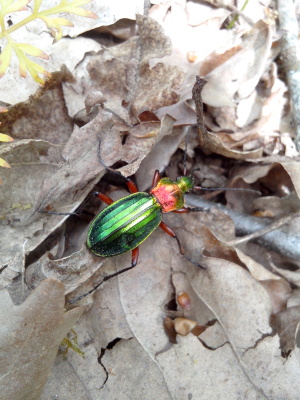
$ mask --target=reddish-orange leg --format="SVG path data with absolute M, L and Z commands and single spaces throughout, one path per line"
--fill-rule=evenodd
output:
M 161 179 L 161 175 L 159 171 L 160 170 L 156 170 L 153 176 L 152 183 L 152 188 L 156 186 L 160 180 Z
M 205 268 L 200 265 L 187 256 L 185 255 L 184 250 L 175 232 L 167 225 L 163 222 L 161 222 L 159 226 L 163 231 L 173 238 L 176 239 L 179 249 L 181 255 L 182 255 L 190 262 L 196 266 L 200 268 L 205 270 Z M 185 211 L 188 212 L 190 211 Z

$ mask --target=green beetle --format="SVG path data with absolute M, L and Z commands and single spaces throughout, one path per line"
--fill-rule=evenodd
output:
M 192 209 L 184 207 L 184 194 L 193 188 L 193 181 L 192 177 L 185 176 L 177 178 L 175 182 L 168 178 L 161 178 L 157 170 L 154 176 L 152 188 L 149 193 L 143 192 L 139 192 L 135 184 L 131 180 L 127 178 L 127 185 L 132 194 L 114 202 L 108 196 L 97 192 L 93 194 L 109 205 L 94 220 L 90 226 L 87 238 L 87 246 L 89 250 L 97 256 L 108 257 L 122 254 L 135 249 L 159 226 L 166 232 L 173 237 L 177 238 L 175 233 L 162 221 L 162 214 L 171 211 L 179 212 L 202 211 L 203 209 L 196 208 Z
M 180 177 L 173 181 L 169 178 L 161 178 L 159 171 L 156 171 L 153 178 L 152 187 L 149 193 L 145 192 L 139 192 L 134 182 L 130 178 L 125 178 L 129 190 L 131 194 L 115 202 L 109 197 L 102 193 L 96 192 L 93 194 L 103 201 L 108 205 L 93 221 L 89 229 L 87 237 L 87 246 L 90 251 L 97 256 L 106 257 L 111 257 L 132 251 L 132 259 L 131 266 L 105 277 L 100 283 L 87 293 L 71 301 L 72 303 L 86 296 L 95 290 L 104 282 L 136 266 L 138 261 L 138 246 L 158 227 L 162 228 L 167 234 L 176 239 L 179 247 L 180 253 L 192 263 L 204 269 L 201 265 L 193 261 L 188 257 L 184 255 L 183 249 L 175 232 L 167 225 L 162 220 L 162 214 L 168 212 L 187 213 L 193 211 L 203 211 L 203 208 L 189 208 L 184 206 L 184 195 L 194 187 L 193 175 Z M 101 158 L 99 150 L 99 159 L 106 169 L 115 173 L 119 174 L 119 172 L 107 167 Z

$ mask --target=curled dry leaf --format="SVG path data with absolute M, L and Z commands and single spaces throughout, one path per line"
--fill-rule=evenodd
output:
M 232 150 L 226 147 L 220 138 L 214 134 L 210 132 L 205 128 L 203 120 L 203 112 L 202 91 L 204 90 L 207 80 L 198 76 L 197 76 L 195 84 L 193 88 L 193 98 L 196 107 L 197 123 L 200 144 L 204 151 L 213 152 L 229 157 L 237 159 L 247 159 L 258 158 L 262 153 L 262 149 L 260 148 L 253 151 L 243 152 Z
M 211 54 L 202 64 L 200 70 L 200 75 L 205 75 L 209 82 L 203 90 L 203 96 L 206 103 L 215 107 L 230 106 L 234 106 L 233 99 L 237 101 L 237 98 L 244 98 L 250 95 L 255 88 L 265 69 L 265 64 L 271 48 L 272 40 L 272 29 L 269 25 L 262 21 L 258 21 L 251 31 L 238 40 L 241 42 L 222 54 Z M 208 64 L 210 65 L 210 70 L 208 74 Z

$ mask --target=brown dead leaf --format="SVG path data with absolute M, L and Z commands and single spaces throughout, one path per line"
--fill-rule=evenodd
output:
M 279 334 L 280 338 L 280 345 L 283 352 L 288 355 L 290 351 L 294 349 L 296 344 L 295 339 L 296 330 L 300 320 L 300 306 L 295 306 L 282 311 L 276 315 L 272 319 L 272 326 L 275 331 Z
M 253 204 L 254 210 L 257 210 L 256 214 L 257 216 L 275 217 L 279 218 L 290 214 L 295 213 L 300 210 L 300 201 L 298 197 L 295 192 L 290 193 L 292 194 L 286 196 L 282 198 L 275 196 L 267 196 L 255 199 Z
M 295 288 L 297 289 L 294 289 L 288 301 L 287 306 L 288 308 L 300 305 L 300 290 L 299 288 Z
M 208 228 L 203 227 L 205 238 L 205 249 L 203 253 L 205 256 L 214 257 L 229 261 L 241 266 L 243 268 L 247 268 L 251 274 L 256 280 L 261 281 L 262 285 L 266 288 L 270 296 L 270 300 L 272 305 L 272 314 L 275 314 L 284 309 L 291 294 L 291 288 L 289 283 L 284 279 L 279 276 L 272 273 L 267 268 L 250 257 L 238 248 L 229 245 L 217 238 Z M 217 232 L 218 236 L 222 237 L 221 233 Z
M 132 133 L 127 139 L 125 144 L 123 147 L 123 155 L 122 159 L 128 163 L 128 165 L 119 169 L 122 174 L 126 176 L 131 176 L 136 172 L 140 165 L 144 160 L 151 151 L 155 151 L 154 147 L 165 149 L 165 145 L 161 144 L 161 140 L 165 138 L 167 143 L 171 141 L 167 137 L 172 135 L 173 131 L 174 119 L 167 115 L 158 123 L 145 123 L 148 128 L 144 141 L 137 132 L 140 132 L 140 125 L 143 130 L 143 123 L 140 124 L 130 129 L 129 132 Z M 153 174 L 155 170 L 159 168 L 159 163 L 152 172 L 147 169 L 147 181 L 142 181 L 143 188 L 139 188 L 142 190 L 150 187 Z M 170 153 L 165 155 L 168 161 L 175 150 L 174 146 Z M 156 127 L 154 132 L 153 127 L 154 126 Z
M 277 267 L 274 263 L 272 263 L 272 267 L 276 272 L 282 276 L 289 282 L 294 285 L 298 287 L 300 287 L 300 271 L 299 269 L 295 271 L 291 271 L 287 269 Z
M 3 291 L 0 294 L 2 298 L 1 303 L 1 364 L 0 368 L 2 377 L 1 382 L 1 388 L 0 399 L 17 399 L 30 400 L 39 398 L 51 369 L 60 344 L 82 313 L 83 309 L 79 307 L 64 314 L 64 290 L 63 285 L 55 280 L 51 279 L 43 281 L 39 287 L 20 305 L 14 305 L 7 292 Z
M 174 121 L 170 120 L 172 118 L 167 116 L 162 120 L 161 130 L 162 134 L 165 130 L 165 133 L 160 141 L 156 143 L 151 152 L 148 156 L 143 159 L 137 172 L 136 177 L 138 185 L 141 191 L 148 189 L 151 185 L 153 176 L 156 170 L 163 171 L 169 163 L 171 156 L 173 155 L 185 134 L 186 133 L 184 129 L 178 128 L 176 131 L 174 128 L 167 131 L 167 124 L 163 123 L 166 117 L 169 121 L 169 123 L 172 122 L 172 128 Z
M 125 43 L 100 52 L 99 56 L 93 57 L 88 66 L 88 70 L 94 86 L 96 85 L 100 88 L 107 100 L 106 107 L 115 112 L 128 123 L 135 123 L 139 114 L 146 110 L 154 110 L 177 102 L 179 97 L 174 91 L 179 88 L 183 78 L 183 72 L 178 68 L 159 63 L 150 69 L 149 65 L 149 61 L 154 58 L 161 58 L 171 53 L 171 44 L 169 39 L 165 35 L 161 27 L 153 19 L 146 17 L 137 15 L 138 35 L 130 39 Z
M 226 50 L 222 53 L 218 53 L 216 52 L 212 53 L 205 59 L 201 65 L 199 73 L 202 76 L 206 76 L 216 68 L 220 66 L 226 62 L 232 57 L 236 54 L 243 49 L 242 45 L 238 45 L 236 46 Z
M 87 249 L 85 245 L 80 251 L 72 253 L 69 257 L 52 259 L 55 258 L 49 253 L 47 253 L 39 259 L 36 263 L 32 263 L 26 270 L 25 274 L 27 283 L 30 288 L 34 287 L 41 281 L 47 278 L 54 278 L 64 283 L 65 289 L 65 294 L 69 294 L 79 287 L 84 287 L 84 285 L 93 274 L 93 279 L 96 279 L 98 269 L 103 267 L 103 258 L 96 259 L 100 262 L 95 262 L 95 258 Z M 77 297 L 76 293 L 69 297 L 73 298 Z M 84 232 L 84 240 L 85 242 L 86 232 Z M 101 276 L 100 274 L 99 280 L 101 280 Z
M 72 212 L 81 202 L 93 185 L 101 170 L 97 156 L 98 139 L 96 133 L 100 127 L 105 131 L 114 123 L 110 120 L 111 114 L 101 114 L 82 129 L 76 128 L 62 153 L 60 147 L 38 140 L 24 140 L 2 148 L 2 154 L 7 153 L 7 158 L 12 160 L 14 167 L 4 174 L 4 183 L 1 187 L 3 219 L 10 223 L 6 228 L 5 240 L 3 248 L 3 263 L 18 272 L 23 264 L 23 258 L 26 253 L 32 250 L 54 229 L 61 223 L 61 217 L 48 218 L 36 211 L 50 205 L 57 211 Z M 14 238 L 18 238 L 15 245 L 11 245 L 15 242 Z M 17 254 L 19 259 L 14 260 Z M 94 131 L 94 137 L 90 133 Z
M 176 344 L 177 342 L 176 338 L 177 334 L 174 327 L 174 322 L 171 318 L 167 317 L 165 317 L 163 322 L 164 330 L 170 342 Z
M 228 339 L 222 327 L 218 321 L 215 321 L 214 323 L 206 332 L 202 333 L 200 338 L 205 344 L 205 345 L 214 350 L 219 348 L 220 347 L 224 346 L 224 344 L 228 343 Z
M 286 161 L 282 161 L 282 163 L 278 162 L 274 162 L 266 165 L 253 165 L 246 168 L 241 168 L 237 170 L 233 179 L 233 183 L 237 182 L 239 179 L 243 179 L 246 183 L 250 184 L 255 182 L 260 179 L 261 179 L 265 186 L 267 184 L 268 189 L 273 192 L 278 192 L 281 196 L 289 194 L 292 191 L 293 187 L 292 181 L 289 178 L 282 167 L 285 162 Z M 296 166 L 297 162 L 291 162 L 292 165 L 295 164 L 295 169 L 300 168 Z M 294 175 L 295 180 L 295 184 L 297 184 L 297 177 L 298 176 Z
M 203 132 L 199 130 L 200 141 L 202 142 L 202 146 L 205 151 L 216 153 L 222 155 L 226 157 L 240 160 L 255 159 L 261 157 L 262 153 L 262 148 L 257 149 L 249 151 L 242 151 L 232 150 L 225 145 L 219 137 L 211 132 Z
M 246 34 L 240 39 L 241 43 L 234 46 L 235 51 L 232 49 L 225 49 L 226 55 L 224 63 L 224 54 L 220 55 L 222 61 L 215 61 L 215 69 L 205 76 L 208 80 L 208 83 L 203 90 L 203 96 L 205 103 L 215 107 L 234 106 L 234 100 L 247 97 L 252 93 L 264 71 L 265 65 L 271 46 L 271 27 L 262 21 L 258 21 L 251 31 Z M 203 76 L 202 67 L 207 71 L 208 67 L 206 66 L 204 61 L 199 72 Z M 212 55 L 211 55 L 207 62 L 211 63 Z M 232 53 L 232 57 L 228 56 Z M 216 55 L 213 56 L 216 60 Z
M 47 140 L 53 144 L 64 144 L 69 138 L 72 132 L 73 127 L 73 123 L 68 114 L 63 96 L 62 86 L 62 82 L 60 81 L 51 87 L 41 96 L 34 96 L 29 100 L 15 105 L 10 108 L 8 113 L 0 114 L 1 132 L 8 132 L 16 139 L 34 139 L 38 138 L 43 140 Z
M 284 279 L 282 278 L 280 279 L 264 280 L 260 281 L 263 286 L 269 293 L 272 305 L 272 313 L 277 314 L 282 311 L 286 309 L 288 301 L 291 295 L 292 291 L 290 284 Z
M 205 265 L 208 269 L 208 273 L 196 275 L 194 269 L 189 267 L 189 275 L 194 288 L 213 311 L 220 322 L 238 358 L 242 364 L 245 372 L 258 389 L 262 391 L 266 397 L 274 395 L 274 389 L 277 396 L 285 396 L 283 392 L 289 391 L 289 385 L 293 385 L 294 375 L 289 378 L 289 373 L 298 369 L 296 359 L 296 354 L 292 355 L 288 363 L 280 357 L 278 337 L 273 337 L 269 326 L 270 308 L 269 297 L 261 285 L 254 280 L 245 270 L 228 262 L 213 258 L 206 260 Z M 297 394 L 293 389 L 289 395 L 291 399 Z M 272 357 L 276 349 L 277 357 Z M 257 362 L 261 363 L 258 371 Z

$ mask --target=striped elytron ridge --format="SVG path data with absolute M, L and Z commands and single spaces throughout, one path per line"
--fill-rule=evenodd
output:
M 88 234 L 87 245 L 91 252 L 99 256 L 108 257 L 125 253 L 133 249 L 143 242 L 157 227 L 161 221 L 162 217 L 161 208 L 153 195 L 143 192 L 137 192 L 117 201 L 105 208 L 94 220 L 91 225 Z

